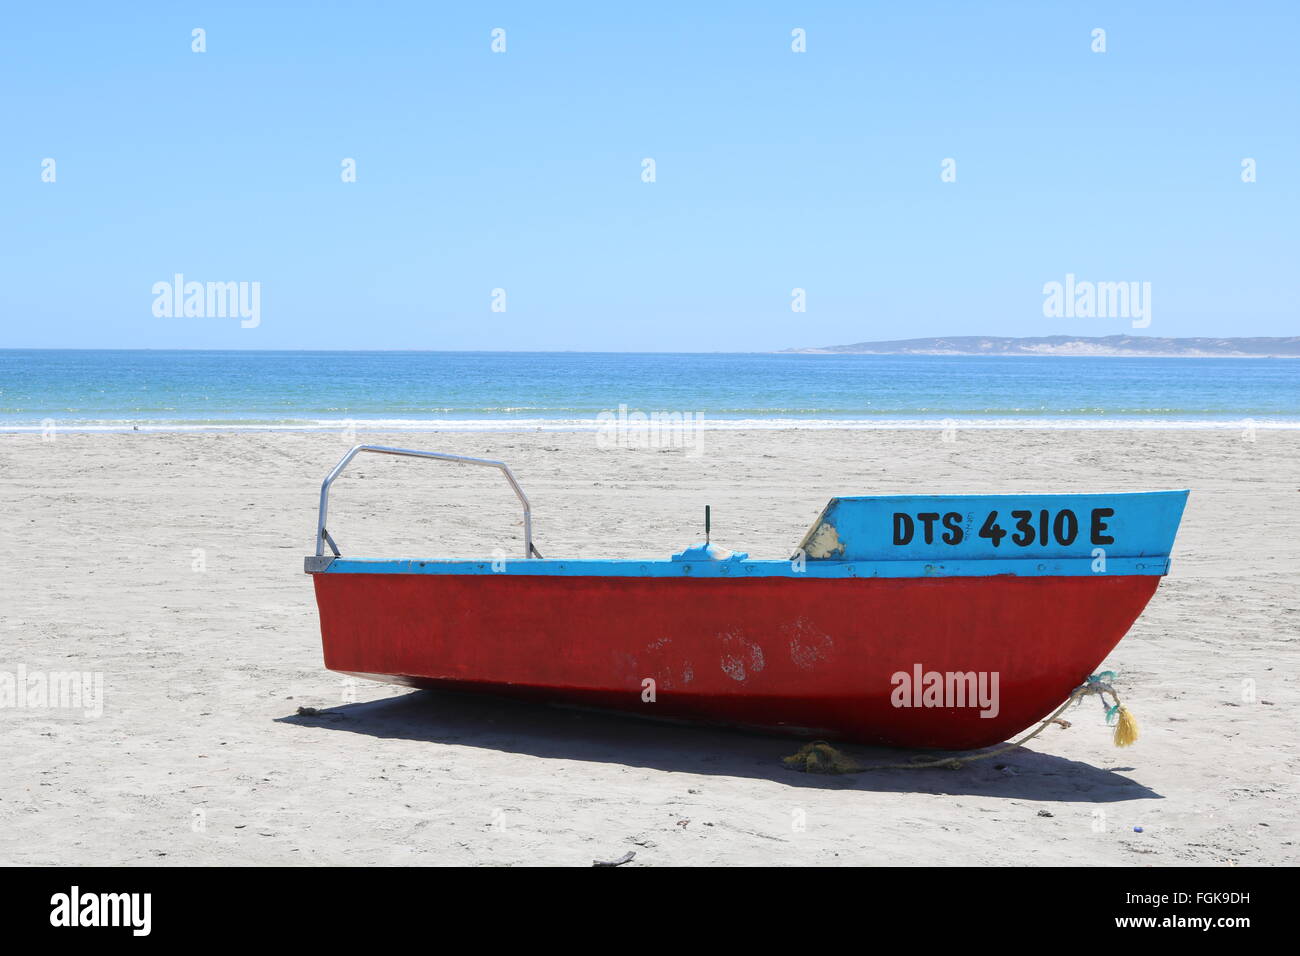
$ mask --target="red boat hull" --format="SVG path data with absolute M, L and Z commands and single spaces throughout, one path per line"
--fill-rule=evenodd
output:
M 1001 742 L 1045 717 L 1100 664 L 1144 608 L 1159 583 L 1157 575 L 852 579 L 659 579 L 611 577 L 326 573 L 313 575 L 328 669 L 413 686 L 510 694 L 608 708 L 654 717 L 691 719 L 896 746 L 970 749 Z M 971 706 L 900 706 L 893 674 L 921 671 L 998 674 L 997 714 Z

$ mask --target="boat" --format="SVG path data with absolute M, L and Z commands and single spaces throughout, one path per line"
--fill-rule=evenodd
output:
M 705 539 L 663 559 L 607 560 L 591 557 L 543 558 L 534 542 L 531 505 L 510 468 L 502 461 L 360 444 L 350 449 L 321 483 L 315 554 L 305 558 L 318 605 L 325 667 L 343 674 L 420 688 L 492 693 L 669 719 L 732 725 L 777 733 L 903 747 L 967 750 L 995 744 L 1045 718 L 1093 673 L 1135 622 L 1169 569 L 1170 553 L 1189 491 L 1057 494 L 858 495 L 832 498 L 787 560 L 755 560 Z M 360 452 L 487 467 L 501 471 L 523 507 L 521 556 L 460 560 L 344 557 L 327 527 L 330 487 Z

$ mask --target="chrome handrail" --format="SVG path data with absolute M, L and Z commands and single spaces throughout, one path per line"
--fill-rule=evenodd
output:
M 321 487 L 315 554 L 319 558 L 324 556 L 324 549 L 327 542 L 336 558 L 342 555 L 326 528 L 329 490 L 334 481 L 357 454 L 363 452 L 431 459 L 497 468 L 504 474 L 523 506 L 525 558 L 541 557 L 532 543 L 531 510 L 529 502 L 509 467 L 502 461 L 474 458 L 441 453 L 360 444 L 351 448 L 325 478 Z

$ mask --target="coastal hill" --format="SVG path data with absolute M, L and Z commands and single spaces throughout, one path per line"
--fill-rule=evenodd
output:
M 816 348 L 790 348 L 781 351 L 799 353 L 878 354 L 898 355 L 1091 356 L 1206 357 L 1265 358 L 1300 357 L 1300 337 L 1203 338 L 1199 337 L 1177 338 L 1115 334 L 1101 337 L 1057 335 L 1040 337 L 957 336 L 869 342 Z

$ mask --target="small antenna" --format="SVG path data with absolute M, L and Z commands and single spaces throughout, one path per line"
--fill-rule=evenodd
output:
M 709 505 L 705 505 L 705 524 L 706 544 L 710 543 L 711 521 L 711 510 Z

